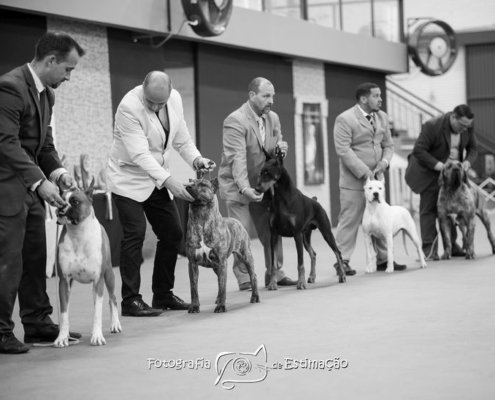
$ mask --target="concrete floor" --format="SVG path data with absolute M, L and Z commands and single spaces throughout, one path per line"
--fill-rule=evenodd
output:
M 365 259 L 363 239 L 358 237 L 358 247 L 351 263 L 359 272 L 344 284 L 339 284 L 332 267 L 334 256 L 317 232 L 314 236 L 314 247 L 318 254 L 317 282 L 303 292 L 291 287 L 272 292 L 260 288 L 261 304 L 249 304 L 250 292 L 238 292 L 233 272 L 229 270 L 227 301 L 228 313 L 213 314 L 217 280 L 211 270 L 200 269 L 201 314 L 190 315 L 182 311 L 169 311 L 156 318 L 121 318 L 124 331 L 120 334 L 109 334 L 109 307 L 104 308 L 104 330 L 108 345 L 94 348 L 89 344 L 92 316 L 91 286 L 75 283 L 71 300 L 71 328 L 84 334 L 82 342 L 67 349 L 33 348 L 25 355 L 0 355 L 0 400 L 41 399 L 128 399 L 159 398 L 176 399 L 319 398 L 383 400 L 394 399 L 495 399 L 495 289 L 495 264 L 483 227 L 479 223 L 476 233 L 476 259 L 472 262 L 459 258 L 448 261 L 430 262 L 426 270 L 420 269 L 412 245 L 408 242 L 409 256 L 404 251 L 401 239 L 395 238 L 396 260 L 409 264 L 407 272 L 364 274 Z M 176 272 L 176 294 L 189 301 L 189 285 L 186 259 L 179 259 Z M 285 239 L 284 244 L 286 270 L 289 276 L 296 278 L 296 254 L 292 239 Z M 142 271 L 142 290 L 146 301 L 151 303 L 151 260 L 147 260 Z M 253 241 L 256 268 L 261 284 L 264 272 L 262 250 L 258 241 Z M 254 367 L 243 376 L 235 372 L 233 360 L 246 358 Z M 317 368 L 295 368 L 296 361 L 316 361 Z M 47 282 L 50 296 L 55 305 L 56 279 Z M 242 380 L 231 390 L 223 389 L 229 379 Z M 217 386 L 216 358 L 220 368 L 227 365 Z M 22 340 L 23 334 L 16 311 L 16 335 Z M 336 357 L 344 368 L 330 370 L 323 367 L 334 365 Z M 255 352 L 263 344 L 266 350 L 256 356 L 238 354 Z M 174 367 L 181 362 L 199 366 Z M 115 268 L 119 289 L 120 276 Z

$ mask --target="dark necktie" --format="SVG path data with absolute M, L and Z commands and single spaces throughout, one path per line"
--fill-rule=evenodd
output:
M 156 112 L 155 113 L 163 128 L 165 133 L 165 139 L 166 137 L 164 148 L 166 148 L 168 143 L 169 131 L 169 130 L 161 119 L 159 115 L 159 112 L 160 111 Z M 167 117 L 167 107 L 165 107 L 164 112 L 165 117 Z M 169 125 L 168 123 L 167 125 Z
M 45 122 L 47 105 L 47 97 L 46 93 L 47 89 L 45 88 L 44 90 L 40 92 L 39 97 L 40 95 L 40 108 L 41 118 L 43 125 Z
M 367 120 L 369 121 L 371 125 L 374 132 L 375 132 L 375 126 L 373 116 L 371 114 L 367 114 L 369 115 L 366 115 Z

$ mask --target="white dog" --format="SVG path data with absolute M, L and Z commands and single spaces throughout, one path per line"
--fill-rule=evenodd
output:
M 373 244 L 372 237 L 387 241 L 387 264 L 386 273 L 394 272 L 393 239 L 395 235 L 402 231 L 403 235 L 407 234 L 413 242 L 416 247 L 420 261 L 421 268 L 425 268 L 426 264 L 420 241 L 417 232 L 415 224 L 408 210 L 400 206 L 391 206 L 385 202 L 385 191 L 383 181 L 368 179 L 364 187 L 364 192 L 366 200 L 366 206 L 363 217 L 362 224 L 365 239 L 365 243 L 367 258 L 367 267 L 366 272 L 371 273 L 376 271 L 376 253 Z

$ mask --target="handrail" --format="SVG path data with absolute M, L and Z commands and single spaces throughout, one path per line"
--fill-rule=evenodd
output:
M 386 79 L 386 83 L 391 85 L 394 86 L 400 90 L 404 92 L 410 97 L 425 105 L 429 108 L 434 110 L 435 112 L 439 114 L 443 114 L 445 112 L 444 111 L 435 106 L 421 98 L 420 97 L 401 86 L 392 80 L 387 75 Z M 404 97 L 397 93 L 395 93 L 402 97 Z M 425 110 L 425 112 L 429 112 L 427 111 Z

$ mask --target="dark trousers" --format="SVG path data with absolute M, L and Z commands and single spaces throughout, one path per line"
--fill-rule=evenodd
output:
M 49 316 L 53 311 L 46 293 L 46 247 L 45 214 L 44 204 L 35 192 L 28 191 L 22 210 L 15 216 L 0 216 L 0 334 L 12 332 L 14 324 L 11 318 L 17 294 L 19 298 L 19 303 L 21 322 L 25 325 L 34 325 L 51 324 L 52 320 Z
M 437 215 L 437 203 L 439 191 L 438 185 L 432 185 L 420 194 L 420 203 L 419 207 L 420 215 L 420 226 L 422 242 L 422 248 L 424 253 L 427 258 L 430 254 L 434 255 L 438 254 L 438 234 L 436 225 Z M 457 233 L 455 225 L 451 224 L 451 241 L 454 249 L 457 237 Z
M 120 261 L 120 269 L 122 281 L 122 304 L 129 303 L 142 297 L 139 292 L 141 283 L 140 270 L 143 261 L 142 252 L 146 229 L 146 219 L 148 220 L 158 240 L 157 242 L 152 279 L 152 290 L 154 300 L 160 300 L 170 295 L 174 285 L 176 260 L 183 234 L 177 209 L 175 203 L 170 199 L 167 189 L 155 189 L 147 200 L 139 202 L 123 196 L 113 194 L 123 232 L 123 238 L 121 242 Z

